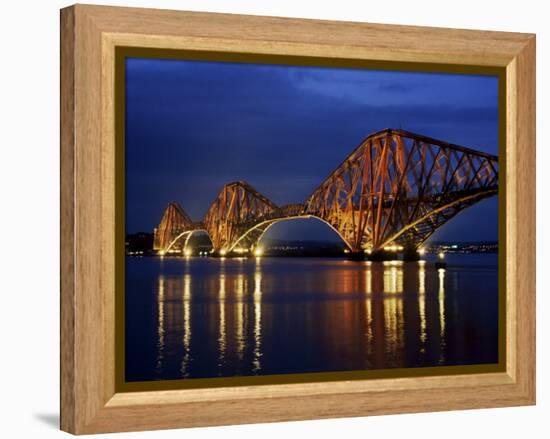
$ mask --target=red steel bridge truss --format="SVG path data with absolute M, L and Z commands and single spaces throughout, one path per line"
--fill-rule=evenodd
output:
M 262 236 L 270 226 L 278 222 L 298 218 L 318 218 L 330 226 L 343 240 L 351 252 L 376 252 L 390 246 L 406 249 L 417 249 L 441 226 L 467 207 L 498 193 L 498 157 L 402 130 L 388 129 L 370 135 L 323 181 L 303 203 L 278 206 L 247 183 L 239 181 L 226 184 L 211 205 L 201 222 L 195 223 L 178 204 L 170 202 L 155 232 L 154 247 L 161 254 L 175 250 L 182 251 L 194 232 L 202 231 L 209 235 L 215 252 L 222 254 L 255 250 Z

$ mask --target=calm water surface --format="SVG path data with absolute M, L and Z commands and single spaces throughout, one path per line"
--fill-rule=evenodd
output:
M 498 320 L 497 255 L 448 255 L 446 269 L 437 270 L 432 262 L 372 263 L 320 258 L 259 258 L 239 259 L 193 258 L 126 258 L 126 381 L 134 381 L 355 370 L 490 363 L 498 362 Z

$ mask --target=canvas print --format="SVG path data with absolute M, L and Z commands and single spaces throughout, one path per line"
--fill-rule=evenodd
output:
M 124 378 L 127 383 L 309 374 L 358 371 L 401 370 L 496 364 L 499 360 L 499 141 L 499 78 L 492 75 L 180 59 L 128 57 L 124 63 L 125 256 L 124 293 Z

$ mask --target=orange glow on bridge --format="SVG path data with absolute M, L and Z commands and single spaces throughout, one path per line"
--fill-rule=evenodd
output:
M 184 253 L 191 235 L 196 232 L 206 232 L 210 238 L 215 252 L 223 256 L 238 249 L 240 253 L 254 253 L 263 234 L 275 223 L 298 218 L 318 218 L 336 231 L 351 252 L 373 253 L 381 250 L 393 252 L 418 249 L 437 229 L 464 209 L 486 198 L 498 194 L 498 157 L 402 130 L 388 129 L 369 135 L 313 192 L 303 203 L 278 206 L 246 182 L 239 181 L 226 184 L 211 205 L 201 222 L 195 223 L 177 203 L 170 203 L 155 231 L 154 248 L 161 254 L 166 254 L 186 238 L 181 249 Z

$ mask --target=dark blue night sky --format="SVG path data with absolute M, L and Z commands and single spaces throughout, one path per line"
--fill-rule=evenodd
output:
M 151 230 L 157 225 L 168 202 L 177 200 L 195 221 L 200 220 L 225 183 L 237 180 L 245 180 L 277 204 L 303 202 L 329 173 L 370 133 L 386 128 L 400 128 L 494 154 L 498 154 L 498 77 L 489 76 L 424 73 L 171 60 L 160 60 L 131 58 L 126 60 L 126 228 L 128 233 Z M 464 211 L 434 234 L 432 239 L 465 241 L 497 239 L 497 198 L 493 197 Z M 270 229 L 268 236 L 287 239 L 337 239 L 337 235 L 321 222 L 314 220 L 298 220 L 279 223 Z

